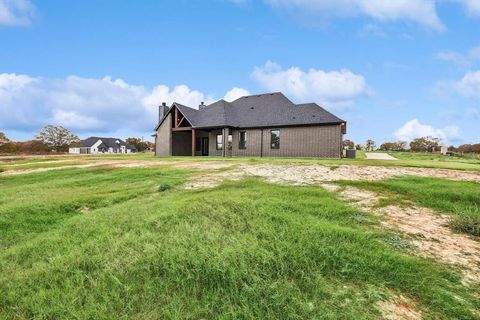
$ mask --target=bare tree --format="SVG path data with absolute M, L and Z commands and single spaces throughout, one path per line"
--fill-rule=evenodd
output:
M 56 151 L 67 151 L 69 146 L 74 143 L 78 143 L 79 138 L 70 131 L 64 127 L 60 126 L 47 125 L 37 134 L 35 138 L 50 147 Z

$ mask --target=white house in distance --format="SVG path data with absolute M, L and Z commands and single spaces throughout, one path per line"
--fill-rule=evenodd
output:
M 137 151 L 135 147 L 126 143 L 126 142 L 120 139 L 116 138 L 95 137 L 91 137 L 81 141 L 79 147 L 69 147 L 69 153 L 74 154 L 115 154 L 119 153 L 124 154 L 135 152 Z

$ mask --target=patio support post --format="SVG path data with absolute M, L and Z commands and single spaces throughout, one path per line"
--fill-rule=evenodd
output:
M 192 146 L 191 144 L 192 150 L 192 157 L 194 157 L 196 152 L 195 148 L 196 146 L 196 134 L 195 129 L 192 128 Z

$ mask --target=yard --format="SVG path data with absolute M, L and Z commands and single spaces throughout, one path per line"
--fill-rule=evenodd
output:
M 398 161 L 316 159 L 164 158 L 143 155 L 88 157 L 0 158 L 0 319 L 134 318 L 139 319 L 370 319 L 480 319 L 480 159 L 404 154 L 394 154 Z

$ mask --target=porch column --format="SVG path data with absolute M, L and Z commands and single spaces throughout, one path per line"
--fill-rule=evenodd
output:
M 192 128 L 192 146 L 191 144 L 192 150 L 192 157 L 196 156 L 195 155 L 196 149 L 195 151 L 196 143 L 196 134 L 195 129 Z
M 225 157 L 227 156 L 227 152 L 228 136 L 228 128 L 223 128 L 222 131 L 223 145 L 222 156 Z

